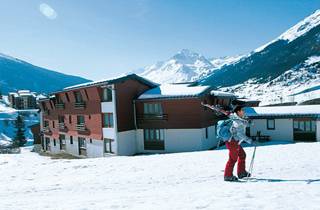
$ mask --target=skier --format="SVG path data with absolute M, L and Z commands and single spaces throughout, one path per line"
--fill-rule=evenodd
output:
M 245 177 L 249 177 L 252 175 L 245 170 L 245 162 L 246 154 L 241 145 L 242 142 L 244 141 L 251 144 L 253 140 L 246 136 L 245 131 L 248 124 L 248 121 L 244 119 L 244 107 L 240 105 L 236 105 L 233 110 L 233 114 L 228 117 L 232 120 L 232 124 L 230 130 L 232 136 L 230 140 L 226 142 L 226 146 L 229 151 L 229 158 L 227 162 L 225 167 L 224 178 L 225 181 L 237 181 L 239 177 L 241 179 Z M 238 178 L 233 175 L 233 169 L 236 162 L 238 162 L 237 167 L 237 172 Z

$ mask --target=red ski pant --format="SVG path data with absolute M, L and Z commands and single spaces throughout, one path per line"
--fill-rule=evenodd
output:
M 246 154 L 242 147 L 239 145 L 237 141 L 233 140 L 229 141 L 231 142 L 226 142 L 226 146 L 229 151 L 229 158 L 225 168 L 224 176 L 227 177 L 232 176 L 233 174 L 233 169 L 236 162 L 238 162 L 237 169 L 237 173 L 238 175 L 241 173 L 245 172 L 245 162 Z

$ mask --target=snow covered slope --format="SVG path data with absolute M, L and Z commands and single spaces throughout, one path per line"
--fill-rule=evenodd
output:
M 230 90 L 234 90 L 241 95 L 245 95 L 254 99 L 265 99 L 271 96 L 273 101 L 285 97 L 289 94 L 293 94 L 302 90 L 319 84 L 320 70 L 319 72 L 320 50 L 320 10 L 317 11 L 294 26 L 274 40 L 263 46 L 257 49 L 234 64 L 224 66 L 217 70 L 209 76 L 198 81 L 199 84 L 206 85 L 213 85 L 223 87 L 231 87 Z
M 139 75 L 158 83 L 166 83 L 187 82 L 194 81 L 200 78 L 205 77 L 213 72 L 222 66 L 238 61 L 242 56 L 228 57 L 218 58 L 210 60 L 199 54 L 191 51 L 187 49 L 183 49 L 175 55 L 166 61 L 162 61 L 155 64 L 147 67 L 143 70 L 138 70 L 143 72 Z
M 284 210 L 301 209 L 315 210 L 319 209 L 320 187 L 320 169 L 319 165 L 320 155 L 320 143 L 300 143 L 296 144 L 288 144 L 260 146 L 257 149 L 253 174 L 257 178 L 256 182 L 240 183 L 223 182 L 223 169 L 229 153 L 224 149 L 211 151 L 158 155 L 67 160 L 66 159 L 54 160 L 25 150 L 19 155 L 0 155 L 0 170 L 6 173 L 0 173 L 0 209 L 17 210 L 32 209 L 37 210 L 62 209 L 74 210 L 85 209 L 95 210 L 108 209 L 227 209 L 233 210 L 280 209 Z M 253 151 L 253 147 L 246 147 L 247 160 L 249 163 Z

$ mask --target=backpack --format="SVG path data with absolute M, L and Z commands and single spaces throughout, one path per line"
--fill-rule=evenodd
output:
M 227 120 L 222 120 L 218 121 L 217 126 L 217 134 L 216 132 L 217 138 L 218 138 L 224 141 L 225 142 L 231 139 L 232 135 L 230 131 L 231 125 L 232 127 L 233 121 L 230 119 L 225 119 Z

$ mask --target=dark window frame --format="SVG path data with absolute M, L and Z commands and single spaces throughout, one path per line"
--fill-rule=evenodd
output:
M 275 119 L 267 119 L 267 130 L 275 130 L 275 125 L 276 127 L 275 123 Z M 273 122 L 273 126 L 271 126 L 269 122 L 273 121 L 271 122 Z

